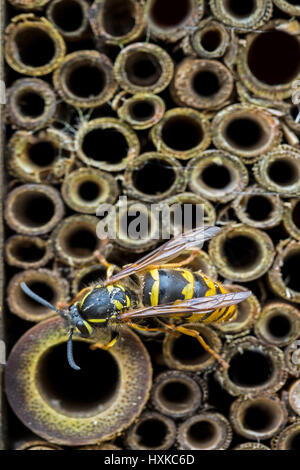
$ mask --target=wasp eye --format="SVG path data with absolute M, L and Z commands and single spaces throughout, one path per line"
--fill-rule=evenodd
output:
M 91 326 L 86 322 L 82 320 L 79 320 L 76 324 L 76 326 L 77 328 L 84 337 L 88 337 L 92 334 L 93 330 Z

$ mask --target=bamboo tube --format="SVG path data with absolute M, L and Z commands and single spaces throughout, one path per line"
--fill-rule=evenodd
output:
M 145 26 L 145 22 L 143 6 L 142 4 L 133 0 L 101 0 L 99 1 L 95 1 L 90 9 L 89 15 L 91 26 L 95 36 L 100 39 L 101 42 L 107 44 L 116 45 L 122 47 L 126 44 L 139 38 L 143 31 Z
M 204 12 L 204 4 L 203 0 L 193 0 L 189 1 L 185 0 L 147 0 L 145 8 L 145 14 L 148 27 L 152 37 L 169 42 L 175 42 L 186 35 L 188 30 L 196 27 Z
M 300 377 L 300 344 L 297 340 L 288 345 L 285 349 L 284 352 L 285 365 L 289 373 L 290 374 L 295 377 Z
M 118 115 L 121 120 L 125 121 L 132 127 L 137 130 L 147 129 L 158 123 L 162 118 L 165 112 L 165 104 L 162 98 L 152 93 L 144 92 L 138 93 L 125 99 L 123 95 L 126 92 L 121 92 L 117 98 L 117 103 L 115 105 Z
M 163 344 L 163 353 L 165 362 L 169 368 L 187 371 L 202 371 L 212 366 L 216 361 L 212 355 L 203 349 L 198 340 L 182 334 L 177 338 L 171 335 L 166 335 Z M 222 344 L 217 334 L 211 327 L 197 323 L 189 323 L 182 325 L 186 327 L 197 330 L 212 349 L 218 353 L 220 353 Z
M 229 46 L 230 40 L 229 34 L 226 28 L 222 23 L 210 18 L 207 18 L 200 23 L 196 31 L 186 40 L 188 49 L 185 52 L 193 53 L 202 58 L 209 59 L 213 59 L 223 57 Z
M 274 20 L 265 25 L 261 28 L 263 32 L 253 33 L 247 37 L 245 46 L 240 48 L 240 52 L 237 65 L 240 78 L 247 88 L 256 95 L 273 100 L 281 100 L 290 97 L 293 92 L 293 82 L 300 78 L 300 41 L 298 36 L 284 27 L 286 20 Z
M 259 450 L 272 450 L 267 446 L 258 442 L 245 442 L 234 447 L 232 450 L 236 450 L 240 451 L 244 450 L 248 451 Z
M 276 436 L 271 440 L 271 446 L 272 450 L 299 450 L 300 428 L 300 421 L 296 421 L 296 422 L 288 426 Z
M 56 445 L 46 441 L 29 439 L 21 444 L 18 444 L 15 450 L 19 450 L 24 451 L 24 450 L 35 451 L 50 451 L 54 450 L 55 451 L 59 450 L 63 450 L 62 448 Z
M 6 41 L 4 50 L 6 59 L 9 65 L 17 72 L 33 76 L 39 76 L 47 74 L 53 71 L 64 57 L 66 48 L 63 38 L 61 36 L 48 20 L 42 17 L 40 18 L 30 13 L 15 16 L 6 29 L 5 33 Z
M 151 366 L 148 353 L 137 336 L 126 328 L 120 331 L 121 337 L 109 352 L 98 349 L 92 352 L 88 346 L 96 340 L 74 337 L 74 354 L 81 366 L 81 371 L 75 371 L 67 364 L 66 349 L 67 332 L 60 318 L 52 318 L 35 326 L 21 337 L 10 354 L 6 368 L 6 392 L 11 406 L 21 421 L 37 435 L 56 444 L 73 446 L 99 443 L 117 436 L 121 431 L 129 426 L 139 415 L 147 400 L 151 384 Z M 111 337 L 107 329 L 97 329 L 97 340 L 102 344 L 107 344 Z M 99 383 L 99 375 L 104 378 Z
M 172 96 L 175 102 L 179 105 L 188 106 L 204 110 L 212 110 L 221 108 L 228 102 L 233 90 L 233 76 L 229 69 L 220 62 L 213 60 L 186 58 L 176 67 L 171 89 Z
M 44 183 L 58 183 L 73 165 L 74 157 L 74 149 L 72 139 L 65 133 L 59 130 L 51 128 L 48 128 L 34 133 L 24 130 L 15 132 L 10 140 L 8 144 L 8 154 L 9 158 L 8 163 L 11 174 L 19 179 L 23 182 Z
M 294 198 L 296 199 L 292 199 L 285 203 L 283 218 L 283 223 L 285 228 L 290 235 L 295 239 L 300 241 L 300 207 L 299 198 Z
M 102 105 L 111 99 L 117 89 L 117 84 L 113 75 L 113 69 L 111 61 L 107 56 L 96 51 L 88 50 L 74 52 L 65 56 L 60 63 L 53 76 L 54 86 L 64 101 L 76 107 L 83 108 L 92 108 Z
M 95 283 L 106 279 L 106 274 L 107 268 L 99 263 L 94 264 L 80 268 L 74 273 L 72 284 L 72 292 L 74 297 L 84 288 L 90 285 Z M 119 268 L 115 267 L 114 273 L 118 272 Z
M 23 78 L 15 81 L 7 91 L 7 97 L 6 110 L 9 121 L 13 127 L 20 127 L 29 130 L 34 130 L 49 125 L 54 118 L 56 110 L 56 98 L 54 92 L 49 84 L 40 79 L 32 78 Z
M 14 235 L 7 239 L 5 246 L 5 255 L 6 261 L 9 265 L 18 267 L 24 269 L 37 269 L 47 264 L 53 256 L 53 250 L 50 242 L 39 237 L 33 237 L 21 235 Z
M 27 296 L 22 290 L 20 286 L 21 282 L 26 282 L 31 289 L 49 302 L 55 305 L 59 302 L 66 302 L 68 295 L 68 285 L 67 281 L 59 276 L 56 272 L 45 269 L 33 270 L 31 269 L 15 274 L 11 279 L 8 286 L 8 303 L 11 311 L 20 317 L 28 321 L 37 322 L 44 320 L 56 314 L 53 311 L 37 303 Z
M 138 419 L 136 423 L 127 431 L 125 441 L 128 448 L 134 450 L 165 450 L 170 448 L 174 443 L 176 435 L 176 428 L 172 419 L 167 417 L 162 414 L 155 412 L 144 412 Z
M 28 10 L 39 10 L 43 8 L 49 1 L 50 0 L 8 0 L 11 5 L 17 9 Z
M 274 292 L 281 297 L 289 301 L 300 303 L 300 288 L 298 272 L 300 253 L 300 242 L 295 242 L 297 241 L 286 239 L 276 247 L 278 253 L 271 269 L 268 273 L 268 280 L 271 287 Z
M 285 144 L 278 147 L 258 161 L 253 168 L 255 178 L 260 185 L 269 191 L 275 192 L 279 194 L 292 196 L 300 194 L 300 153 L 294 148 Z
M 188 185 L 193 192 L 209 200 L 225 202 L 229 201 L 237 197 L 240 192 L 247 186 L 248 180 L 248 173 L 246 168 L 242 161 L 237 157 L 221 150 L 208 150 L 189 161 L 186 170 L 188 181 Z
M 109 204 L 113 204 L 116 200 L 119 194 L 119 190 L 117 182 L 113 176 L 109 174 L 96 169 L 88 168 L 80 168 L 70 173 L 65 179 L 62 186 L 62 197 L 68 206 L 75 211 L 90 214 L 95 214 L 97 209 L 100 205 L 105 203 Z
M 271 0 L 251 0 L 247 2 L 220 0 L 210 0 L 210 7 L 214 16 L 220 21 L 229 26 L 233 27 L 242 32 L 249 30 L 255 29 L 260 27 L 271 18 L 273 7 Z
M 8 195 L 5 208 L 5 219 L 8 225 L 14 230 L 19 233 L 29 235 L 40 235 L 51 231 L 62 218 L 64 213 L 64 208 L 58 191 L 54 188 L 44 185 L 27 184 L 19 186 L 11 191 Z
M 117 119 L 113 118 L 98 118 L 82 124 L 79 128 L 75 138 L 75 143 L 78 157 L 86 164 L 103 170 L 115 172 L 125 169 L 129 161 L 138 156 L 140 149 L 140 145 L 139 140 L 134 131 L 128 125 Z
M 185 450 L 193 449 L 194 450 L 224 450 L 228 448 L 232 439 L 232 432 L 231 427 L 227 419 L 222 414 L 213 412 L 203 412 L 190 418 L 189 418 L 181 424 L 178 429 L 178 438 L 179 448 Z
M 250 396 L 265 393 L 273 393 L 279 390 L 283 385 L 287 378 L 287 373 L 284 367 L 284 357 L 282 352 L 279 348 L 265 343 L 252 336 L 239 338 L 224 347 L 222 358 L 230 364 L 228 369 L 220 369 L 216 371 L 217 378 L 224 389 L 233 396 L 244 395 Z
M 195 110 L 188 108 L 173 108 L 165 113 L 159 123 L 152 127 L 150 133 L 153 143 L 158 151 L 185 160 L 197 155 L 208 148 L 211 142 L 211 137 L 210 126 L 200 113 Z
M 268 271 L 272 264 L 274 256 L 274 247 L 271 238 L 264 232 L 258 229 L 240 224 L 238 225 L 225 227 L 217 236 L 212 239 L 209 245 L 209 254 L 219 273 L 224 277 L 231 280 L 239 282 L 247 282 L 259 278 Z
M 175 418 L 185 418 L 195 413 L 197 409 L 202 406 L 203 400 L 202 391 L 196 381 L 192 379 L 189 375 L 181 371 L 174 370 L 161 373 L 157 376 L 151 391 L 151 398 L 154 408 L 162 414 Z
M 162 153 L 150 152 L 138 156 L 130 161 L 124 173 L 124 183 L 125 192 L 133 199 L 139 199 L 148 202 L 155 202 L 160 201 L 177 193 L 184 191 L 186 184 L 185 176 L 181 164 L 173 157 Z
M 298 136 L 299 136 L 300 132 L 300 123 L 296 121 L 296 119 L 298 115 L 299 109 L 298 111 L 298 106 L 292 104 L 285 113 L 285 117 L 284 118 L 285 122 L 290 129 Z
M 173 61 L 167 52 L 159 46 L 152 44 L 139 42 L 132 44 L 122 49 L 115 61 L 114 70 L 116 79 L 121 87 L 125 90 L 131 93 L 143 92 L 145 91 L 154 93 L 158 93 L 165 89 L 171 81 L 173 74 Z
M 288 403 L 291 409 L 299 416 L 300 416 L 300 380 L 295 380 L 291 385 L 288 392 Z
M 281 10 L 286 13 L 292 16 L 300 16 L 300 7 L 297 3 L 297 1 L 289 0 L 274 0 L 274 4 Z
M 100 445 L 90 445 L 78 448 L 77 450 L 85 450 L 102 451 L 100 450 L 109 451 L 122 450 L 121 448 L 113 444 L 109 443 L 104 443 Z
M 264 394 L 248 398 L 243 396 L 238 398 L 232 403 L 230 411 L 230 420 L 235 431 L 240 435 L 246 438 L 256 440 L 265 440 L 270 438 L 280 431 L 286 425 L 288 414 L 285 405 L 278 397 L 265 394 Z
M 288 303 L 280 302 L 271 302 L 264 307 L 255 325 L 255 332 L 256 336 L 271 344 L 278 346 L 286 346 L 296 339 L 299 335 L 300 325 L 300 311 Z
M 48 19 L 65 39 L 71 41 L 76 41 L 84 38 L 87 34 L 89 24 L 88 19 L 89 4 L 84 0 L 53 0 L 47 8 L 47 17 Z
M 245 163 L 252 163 L 258 160 L 261 155 L 270 151 L 280 143 L 282 135 L 279 126 L 279 120 L 264 109 L 249 105 L 235 104 L 225 108 L 218 112 L 212 122 L 213 140 L 215 146 L 220 149 L 231 153 L 241 157 Z

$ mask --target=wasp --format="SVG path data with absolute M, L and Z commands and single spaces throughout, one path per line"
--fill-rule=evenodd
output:
M 84 288 L 80 291 L 70 303 L 60 308 L 54 306 L 30 290 L 25 283 L 21 283 L 22 290 L 29 296 L 43 305 L 55 311 L 66 321 L 69 332 L 69 337 L 67 345 L 67 356 L 69 364 L 75 370 L 81 369 L 74 363 L 72 344 L 72 337 L 74 332 L 83 337 L 91 337 L 97 328 L 109 328 L 111 332 L 111 341 L 106 345 L 101 345 L 96 342 L 91 348 L 98 347 L 107 350 L 115 344 L 119 335 L 119 324 L 125 324 L 135 329 L 146 331 L 159 331 L 192 336 L 226 368 L 226 363 L 205 341 L 198 331 L 181 325 L 182 323 L 193 322 L 211 323 L 233 320 L 237 315 L 236 305 L 246 299 L 251 293 L 250 291 L 242 292 L 228 293 L 222 284 L 212 280 L 201 272 L 194 272 L 184 267 L 192 261 L 199 249 L 197 246 L 216 235 L 221 229 L 213 226 L 204 226 L 185 232 L 168 241 L 136 262 L 125 266 L 117 273 L 113 275 L 113 265 L 109 264 L 98 251 L 94 254 L 107 269 L 106 280 Z M 125 279 L 133 275 L 137 275 L 140 281 L 140 293 L 128 286 Z M 136 321 L 153 317 L 158 318 L 160 327 L 152 328 L 141 325 Z M 194 248 L 192 254 L 180 262 L 168 263 L 176 257 L 184 250 Z M 179 323 L 173 322 L 175 318 Z

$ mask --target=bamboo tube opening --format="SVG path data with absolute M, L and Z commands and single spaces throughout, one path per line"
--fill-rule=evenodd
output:
M 182 115 L 183 116 L 178 115 L 169 118 L 165 123 L 162 128 L 162 138 L 165 144 L 172 149 L 176 151 L 184 151 L 189 150 L 199 145 L 203 138 L 203 130 L 201 124 L 191 117 Z
M 153 85 L 157 82 L 160 77 L 162 73 L 162 68 L 160 63 L 157 57 L 152 54 L 147 52 L 143 52 L 135 51 L 135 53 L 130 54 L 126 61 L 125 66 L 125 72 L 127 76 L 129 81 L 135 85 L 141 86 L 145 87 Z
M 56 148 L 53 142 L 49 141 L 43 141 L 41 140 L 31 145 L 28 150 L 28 156 L 32 163 L 39 167 L 46 167 L 50 166 L 58 157 L 58 148 Z
M 191 12 L 192 4 L 192 0 L 152 0 L 151 5 L 149 12 L 149 16 L 152 22 L 157 26 L 163 29 L 174 28 L 180 25 L 185 22 Z
M 244 350 L 243 354 L 237 353 L 233 356 L 230 362 L 230 367 L 228 372 L 230 380 L 234 383 L 243 388 L 253 388 L 258 387 L 266 383 L 273 374 L 274 370 L 273 364 L 269 357 L 269 356 L 258 350 L 254 351 L 248 350 Z
M 296 433 L 294 433 L 288 438 L 286 443 L 285 450 L 296 450 L 298 451 L 300 447 L 300 431 Z
M 51 2 L 47 10 L 48 17 L 53 24 L 58 28 L 60 32 L 68 38 L 70 38 L 77 34 L 80 35 L 87 26 L 86 5 L 82 0 L 56 0 Z
M 44 112 L 45 108 L 45 101 L 43 97 L 40 93 L 32 91 L 27 91 L 25 90 L 19 94 L 16 101 L 16 103 L 20 113 L 24 117 L 37 118 L 41 116 Z
M 54 206 L 53 201 L 43 194 L 39 194 L 34 191 L 21 195 L 15 200 L 15 204 L 13 209 L 14 215 L 19 222 L 23 225 L 30 228 L 38 228 L 43 226 L 47 224 L 53 218 L 54 214 Z M 38 210 L 37 211 L 37 207 L 43 207 L 42 211 Z
M 46 264 L 51 258 L 53 256 L 52 249 L 49 243 L 38 237 L 29 237 L 21 235 L 14 235 L 7 240 L 5 247 L 6 261 L 7 259 L 8 264 L 22 268 L 37 268 Z
M 300 201 L 296 202 L 293 208 L 292 213 L 292 218 L 293 222 L 297 228 L 298 229 L 300 230 Z
M 91 257 L 96 249 L 98 244 L 96 235 L 94 227 L 88 225 L 83 222 L 81 224 L 79 220 L 63 230 L 59 235 L 59 240 L 56 241 L 60 243 L 60 248 L 66 256 L 75 257 L 73 258 L 83 259 Z
M 254 238 L 250 237 L 237 235 L 237 236 L 227 239 L 223 246 L 224 254 L 231 268 L 238 270 L 248 269 L 256 265 L 260 259 L 261 255 L 261 251 L 259 245 Z M 248 254 L 251 253 L 251 256 Z
M 297 420 L 295 423 L 288 426 L 276 436 L 271 441 L 273 451 L 274 450 L 294 450 L 298 451 L 300 447 L 300 424 Z
M 300 293 L 300 283 L 299 272 L 300 254 L 300 250 L 289 253 L 283 260 L 281 271 L 282 275 L 282 279 L 284 279 L 284 283 L 287 288 Z
M 273 211 L 274 207 L 271 200 L 267 196 L 254 195 L 249 198 L 245 207 L 245 213 L 246 211 L 252 220 L 256 221 L 264 221 L 269 218 Z
M 207 421 L 200 421 L 193 424 L 188 430 L 188 435 L 187 437 L 189 442 L 193 448 L 203 449 L 204 448 L 211 447 L 215 443 L 218 438 L 218 429 L 214 423 Z
M 300 259 L 300 247 L 299 242 L 287 239 L 287 241 L 279 246 L 278 254 L 272 267 L 268 274 L 269 283 L 273 291 L 277 293 L 281 297 L 289 301 L 300 302 L 300 283 L 298 274 L 298 270 Z
M 201 44 L 204 49 L 209 52 L 213 52 L 218 49 L 221 43 L 222 39 L 221 32 L 217 29 L 207 29 L 202 35 L 201 40 Z
M 141 416 L 136 424 L 129 431 L 127 435 L 127 443 L 130 449 L 143 450 L 160 449 L 162 450 L 169 449 L 174 442 L 176 430 L 174 422 L 170 419 L 161 414 L 154 412 L 150 413 L 145 413 Z
M 272 182 L 282 187 L 289 186 L 294 184 L 298 182 L 300 177 L 300 170 L 296 160 L 290 159 L 287 156 L 283 158 L 278 158 L 269 164 L 267 171 L 268 176 Z
M 36 27 L 29 27 L 29 26 L 16 33 L 15 39 L 15 45 L 22 63 L 31 67 L 40 67 L 44 66 L 52 61 L 55 55 L 55 44 L 53 38 L 45 31 Z
M 106 277 L 106 270 L 107 270 L 105 266 L 99 264 L 95 264 L 81 269 L 75 274 L 72 284 L 72 291 L 74 296 L 84 288 L 90 285 L 105 279 Z
M 105 30 L 109 35 L 117 37 L 126 35 L 130 33 L 134 27 L 136 22 L 135 19 L 135 11 L 133 2 L 130 0 L 112 0 L 104 2 L 103 19 L 103 26 Z
M 106 85 L 106 76 L 104 72 L 101 68 L 91 64 L 86 64 L 82 63 L 72 67 L 68 74 L 66 81 L 68 87 L 70 92 L 74 95 L 81 98 L 89 98 L 91 95 L 96 96 L 100 94 L 104 89 Z
M 232 437 L 232 433 L 231 428 L 228 422 L 221 414 L 217 413 L 205 412 L 188 419 L 179 426 L 178 435 L 179 444 L 181 449 L 208 450 L 220 450 L 227 449 L 230 444 Z
M 265 145 L 269 138 L 267 134 L 266 129 L 261 125 L 260 121 L 250 117 L 238 117 L 230 119 L 227 125 L 224 129 L 223 134 L 224 138 L 228 140 L 229 144 L 234 148 L 243 149 L 257 149 Z
M 161 194 L 167 192 L 174 183 L 176 178 L 176 174 L 173 168 L 169 165 L 168 161 L 164 161 L 163 159 L 152 159 L 147 162 L 140 168 L 133 171 L 132 178 L 135 186 L 137 190 L 143 193 L 151 195 Z
M 272 302 L 264 308 L 256 323 L 255 328 L 256 334 L 263 339 L 272 344 L 275 344 L 279 346 L 286 346 L 297 338 L 300 325 L 300 313 L 296 308 L 289 304 L 277 302 Z
M 111 164 L 117 164 L 121 162 L 127 155 L 129 147 L 126 139 L 123 134 L 119 132 L 115 129 L 103 129 L 99 128 L 90 131 L 84 136 L 82 144 L 82 149 L 87 158 L 94 160 L 97 162 L 101 161 L 108 162 Z M 99 142 L 101 142 L 101 147 L 103 146 L 104 149 L 109 149 L 109 159 L 104 158 L 108 156 L 104 152 L 100 152 L 98 146 Z
M 240 19 L 245 18 L 252 14 L 255 9 L 257 4 L 256 0 L 243 0 L 242 2 L 238 0 L 226 0 L 223 2 L 226 10 L 232 15 Z
M 155 104 L 149 100 L 139 100 L 141 101 L 136 101 L 132 103 L 129 107 L 129 112 L 132 119 L 138 121 L 142 121 L 140 122 L 151 120 L 153 117 L 155 113 Z
M 240 221 L 251 226 L 262 228 L 274 227 L 280 223 L 283 216 L 283 206 L 280 198 L 276 195 L 268 194 L 264 194 L 259 187 L 255 186 L 249 188 L 249 195 L 238 195 L 233 204 L 236 213 Z

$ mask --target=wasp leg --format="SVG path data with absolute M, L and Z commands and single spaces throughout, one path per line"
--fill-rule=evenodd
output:
M 60 309 L 68 308 L 78 300 L 79 300 L 82 295 L 92 289 L 89 287 L 85 287 L 87 288 L 84 288 L 74 297 L 70 303 L 58 302 L 57 304 L 57 308 Z
M 183 260 L 179 262 L 175 263 L 171 263 L 159 265 L 152 265 L 147 267 L 147 270 L 154 269 L 165 269 L 169 268 L 172 269 L 187 265 L 193 261 L 199 252 L 201 250 L 197 249 L 193 251 L 193 252 L 190 256 Z
M 150 328 L 145 326 L 141 326 L 131 322 L 126 322 L 126 326 L 127 325 L 133 328 L 141 331 L 152 332 L 159 332 L 172 334 L 177 337 L 179 335 L 174 332 L 170 332 L 168 329 L 160 327 L 161 328 Z
M 104 256 L 103 256 L 99 250 L 94 251 L 94 255 L 98 260 L 101 265 L 105 266 L 107 270 L 106 273 L 106 279 L 108 279 L 112 276 L 114 269 L 114 265 L 108 262 Z
M 110 341 L 107 345 L 103 345 L 99 343 L 95 343 L 90 346 L 90 349 L 93 350 L 97 349 L 108 350 L 112 347 L 114 346 L 114 345 L 117 341 L 119 337 L 119 332 L 117 331 L 113 331 L 112 333 L 112 337 Z

